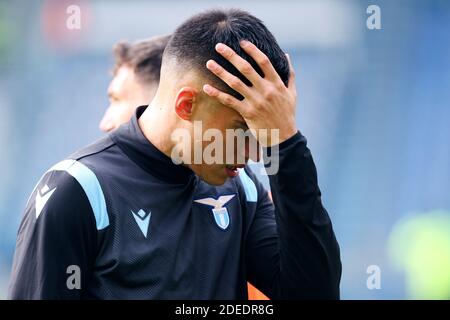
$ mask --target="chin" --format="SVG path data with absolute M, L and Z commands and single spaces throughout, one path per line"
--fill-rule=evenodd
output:
M 228 177 L 226 176 L 212 175 L 210 176 L 204 177 L 200 177 L 202 180 L 211 185 L 216 186 L 220 186 L 224 184 L 227 181 Z

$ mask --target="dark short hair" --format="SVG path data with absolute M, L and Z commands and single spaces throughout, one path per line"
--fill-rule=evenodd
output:
M 161 36 L 144 40 L 138 41 L 134 43 L 120 42 L 115 45 L 113 50 L 115 59 L 115 65 L 112 73 L 115 74 L 119 68 L 125 65 L 131 68 L 137 76 L 138 81 L 144 84 L 159 84 L 160 76 L 161 63 L 164 50 L 170 38 L 170 34 L 166 36 Z
M 286 56 L 279 46 L 275 38 L 262 21 L 247 12 L 237 9 L 213 9 L 194 15 L 178 27 L 173 34 L 165 50 L 164 57 L 174 57 L 179 65 L 199 69 L 214 85 L 240 99 L 244 98 L 210 72 L 206 67 L 206 62 L 212 58 L 228 71 L 238 77 L 249 86 L 250 82 L 229 62 L 216 52 L 215 45 L 220 42 L 229 46 L 239 55 L 249 62 L 260 75 L 264 76 L 261 70 L 254 60 L 239 46 L 240 40 L 248 40 L 265 53 L 278 73 L 283 82 L 287 85 L 289 76 L 289 66 Z

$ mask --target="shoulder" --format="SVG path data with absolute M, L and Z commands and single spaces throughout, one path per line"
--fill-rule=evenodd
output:
M 79 160 L 88 157 L 97 155 L 101 155 L 102 152 L 104 152 L 115 145 L 115 142 L 112 140 L 110 135 L 105 135 L 104 137 L 100 138 L 87 146 L 78 150 L 70 155 L 69 154 L 69 159 Z
M 81 161 L 73 159 L 66 159 L 52 166 L 44 175 L 38 184 L 35 193 L 36 199 L 46 196 L 46 192 L 54 192 L 52 201 L 49 201 L 49 209 L 53 208 L 57 211 L 71 212 L 75 210 L 82 211 L 81 208 L 88 212 L 94 217 L 97 230 L 103 229 L 109 225 L 109 218 L 107 213 L 105 197 L 102 188 L 95 172 Z
M 92 214 L 92 210 L 89 205 L 89 201 L 83 188 L 75 177 L 68 171 L 62 170 L 62 165 L 68 166 L 68 162 L 60 162 L 57 170 L 47 171 L 37 185 L 29 202 L 31 207 L 35 206 L 35 211 L 36 219 L 41 218 L 45 220 L 51 219 L 61 223 L 65 220 L 74 221 L 84 217 L 89 218 Z
M 109 224 L 109 218 L 106 207 L 105 195 L 99 181 L 96 167 L 99 167 L 98 163 L 103 162 L 102 157 L 102 153 L 114 145 L 110 138 L 106 137 L 97 141 L 85 148 L 81 149 L 65 159 L 57 163 L 47 170 L 39 181 L 32 193 L 28 202 L 27 211 L 34 211 L 37 219 L 44 212 L 47 214 L 45 220 L 53 218 L 60 222 L 62 218 L 70 220 L 83 217 L 88 220 L 92 220 L 98 230 L 106 228 Z

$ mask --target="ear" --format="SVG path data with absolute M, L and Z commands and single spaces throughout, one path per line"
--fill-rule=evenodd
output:
M 184 87 L 182 88 L 181 88 L 176 97 L 175 104 L 175 111 L 176 113 L 181 119 L 189 121 L 191 119 L 192 113 L 193 104 L 197 95 L 197 94 L 196 90 L 190 87 Z

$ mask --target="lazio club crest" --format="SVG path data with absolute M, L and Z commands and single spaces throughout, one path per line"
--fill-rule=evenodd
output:
M 235 195 L 228 195 L 220 196 L 217 200 L 213 198 L 206 198 L 202 199 L 194 200 L 195 202 L 207 205 L 212 206 L 212 212 L 216 223 L 221 229 L 225 230 L 229 226 L 230 220 L 227 208 L 223 206 L 230 201 Z

